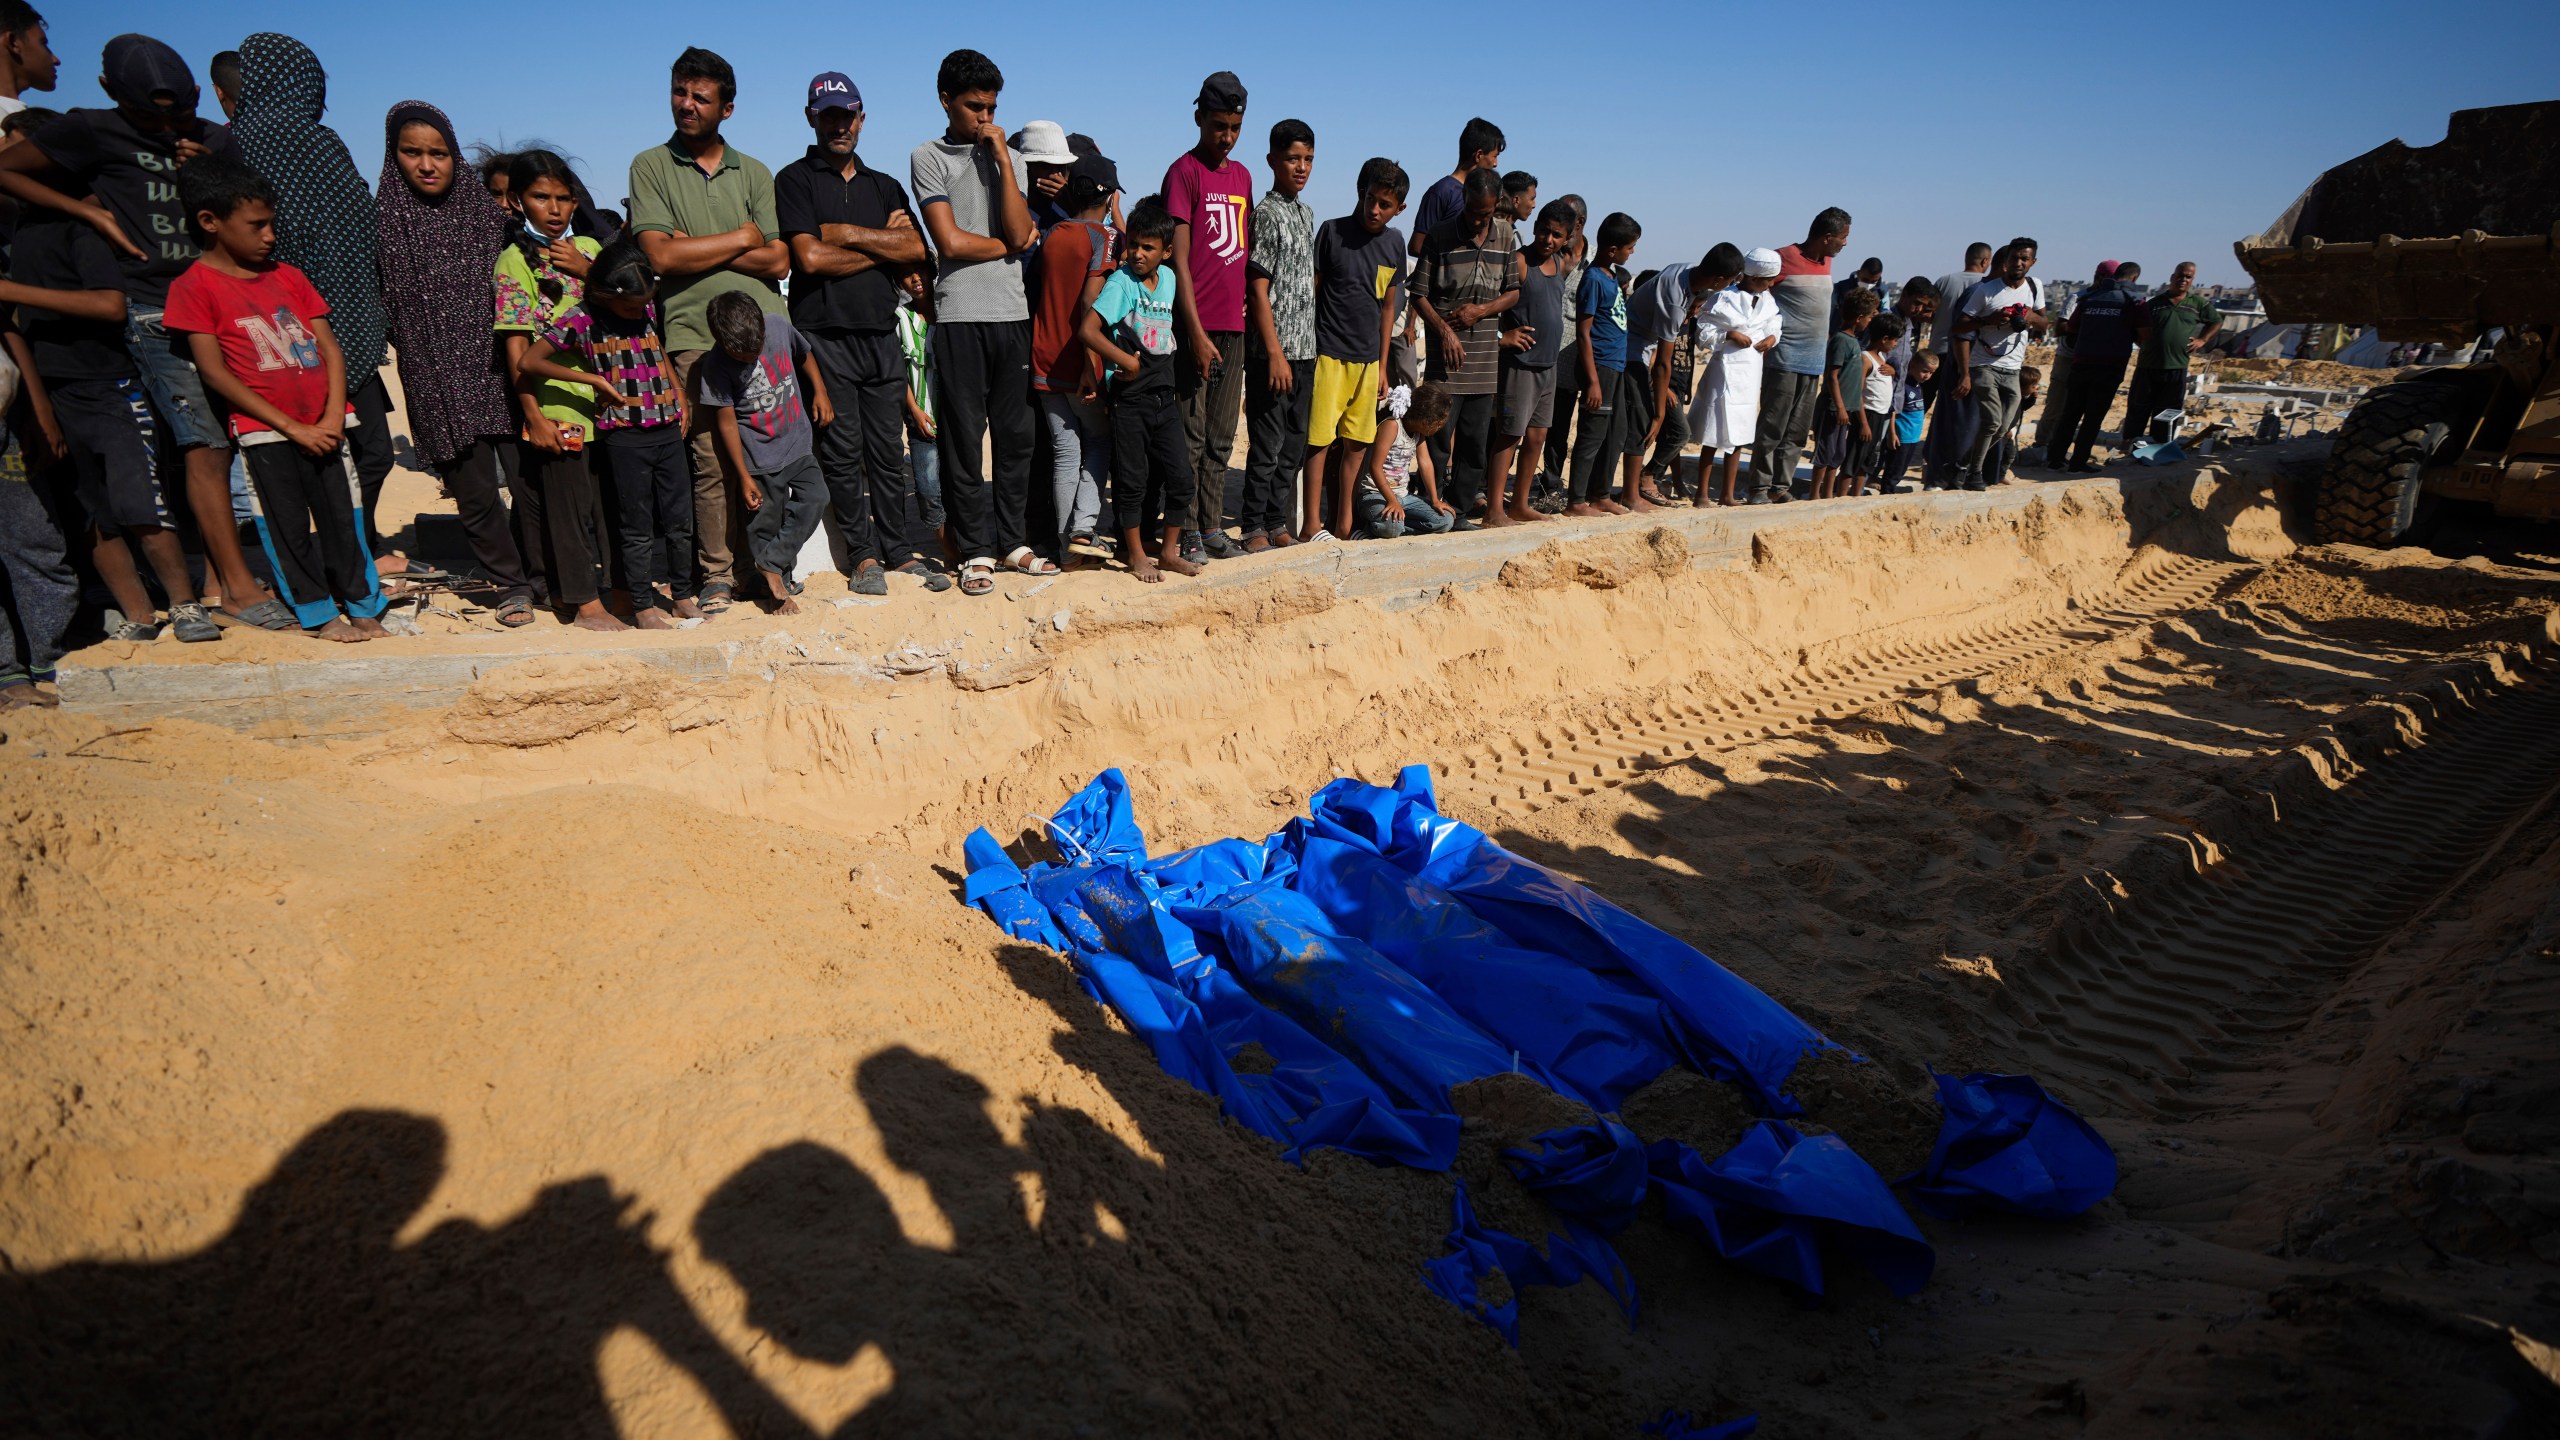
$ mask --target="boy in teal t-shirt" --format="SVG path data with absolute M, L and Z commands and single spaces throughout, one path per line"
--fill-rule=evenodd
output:
M 1174 381 L 1176 275 L 1164 262 L 1173 249 L 1174 219 L 1164 206 L 1151 198 L 1130 210 L 1122 233 L 1123 265 L 1108 278 L 1080 323 L 1080 337 L 1087 348 L 1107 363 L 1106 381 L 1111 409 L 1114 507 L 1122 539 L 1122 558 L 1136 579 L 1152 583 L 1162 580 L 1162 570 L 1196 576 L 1201 566 L 1181 556 L 1182 523 L 1195 495 L 1189 447 Z M 1162 525 L 1156 557 L 1150 560 L 1147 529 Z

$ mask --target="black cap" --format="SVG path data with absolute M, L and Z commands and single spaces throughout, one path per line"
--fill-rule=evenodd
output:
M 102 59 L 102 78 L 111 97 L 121 103 L 182 114 L 192 114 L 198 97 L 197 84 L 181 55 L 166 43 L 145 35 L 130 33 L 116 36 L 105 44 Z M 168 103 L 153 99 L 156 92 L 173 97 Z
M 1115 163 L 1097 153 L 1080 156 L 1069 169 L 1070 176 L 1081 176 L 1094 182 L 1106 194 L 1121 191 Z
M 1247 92 L 1242 82 L 1233 72 L 1223 70 L 1212 74 L 1203 82 L 1195 107 L 1202 111 L 1242 113 L 1246 107 Z
M 1066 137 L 1066 143 L 1070 151 L 1080 157 L 1099 158 L 1101 153 L 1097 144 L 1091 137 L 1079 132 L 1069 132 Z

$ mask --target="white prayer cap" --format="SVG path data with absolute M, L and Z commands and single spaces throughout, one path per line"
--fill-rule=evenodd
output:
M 1776 276 L 1781 272 L 1781 261 L 1777 251 L 1763 247 L 1753 249 L 1745 255 L 1744 276 L 1757 278 Z

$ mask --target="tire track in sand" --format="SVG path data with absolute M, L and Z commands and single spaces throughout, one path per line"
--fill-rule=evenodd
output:
M 2244 576 L 2249 566 L 2180 556 L 2156 564 L 2096 606 L 2029 618 L 1987 622 L 1933 636 L 1894 640 L 1751 692 L 1653 701 L 1567 722 L 1534 742 L 1478 747 L 1462 757 L 1465 767 L 1442 780 L 1451 799 L 1476 804 L 1510 821 L 1615 787 L 1663 764 L 1759 741 L 1830 718 L 1845 717 L 1896 696 L 1914 693 L 2095 643 L 2209 600 Z
M 2070 1073 L 2144 1111 L 2205 1109 L 2184 1092 L 2213 1073 L 2252 1070 L 2310 1018 L 2347 975 L 2502 854 L 2509 838 L 2560 799 L 2560 678 L 2527 671 L 2503 697 L 2484 685 L 2469 713 L 2429 727 L 2424 742 L 2374 764 L 2338 788 L 2292 803 L 2261 839 L 2149 893 L 2116 915 L 2061 930 L 2044 965 L 2020 967 L 2006 987 L 2021 1040 L 2057 1073 Z

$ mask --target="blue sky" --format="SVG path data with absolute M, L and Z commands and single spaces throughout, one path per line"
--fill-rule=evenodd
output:
M 1547 199 L 1570 190 L 1644 223 L 1636 267 L 1696 257 L 1715 241 L 1777 245 L 1799 238 L 1813 211 L 1837 203 L 1856 217 L 1848 257 L 1882 256 L 1892 277 L 1954 269 L 1965 242 L 2031 234 L 2044 243 L 2043 273 L 2083 277 L 2098 258 L 2139 259 L 2159 277 L 2175 259 L 2196 259 L 2207 281 L 2240 282 L 2230 243 L 2274 218 L 2320 169 L 2394 137 L 2432 143 L 2451 109 L 2560 97 L 2560 4 L 2338 3 L 2023 7 L 1840 3 L 1802 12 L 1702 3 L 1472 3 L 1447 9 L 1313 0 L 1233 7 L 1234 25 L 1200 25 L 1201 12 L 1011 3 L 816 6 L 635 0 L 605 5 L 252 0 L 239 4 L 39 0 L 65 64 L 54 106 L 104 104 L 94 80 L 104 39 L 131 28 L 167 39 L 197 68 L 254 29 L 278 29 L 311 44 L 331 73 L 331 118 L 369 176 L 379 167 L 381 116 L 395 100 L 423 97 L 449 110 L 464 141 L 546 139 L 576 157 L 600 197 L 618 197 L 630 154 L 667 134 L 666 65 L 689 42 L 719 50 L 737 67 L 742 91 L 728 135 L 776 167 L 808 144 L 800 100 L 812 72 L 843 69 L 865 92 L 865 157 L 903 175 L 905 152 L 943 128 L 932 81 L 940 56 L 960 45 L 985 50 L 1007 73 L 1000 123 L 1046 118 L 1094 135 L 1138 194 L 1193 140 L 1189 102 L 1209 70 L 1235 69 L 1251 90 L 1242 156 L 1258 169 L 1269 123 L 1296 115 L 1319 135 L 1311 200 L 1323 215 L 1345 210 L 1360 161 L 1388 154 L 1423 183 L 1454 165 L 1457 128 L 1473 113 L 1502 125 L 1512 145 L 1504 164 L 1538 173 Z

